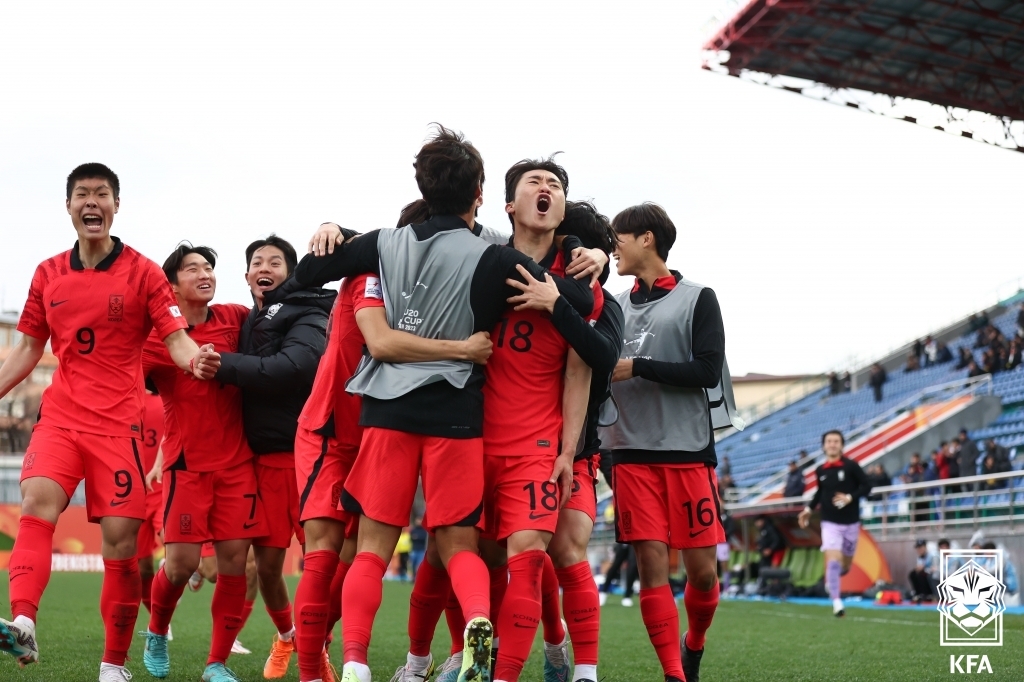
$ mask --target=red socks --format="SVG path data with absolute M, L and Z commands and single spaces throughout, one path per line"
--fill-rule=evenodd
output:
M 588 561 L 583 561 L 572 566 L 556 571 L 562 590 L 563 609 L 573 648 L 574 665 L 597 665 L 598 659 L 600 616 L 599 593 Z
M 508 569 L 508 564 L 495 568 L 489 568 L 489 588 L 490 610 L 490 619 L 492 623 L 494 637 L 498 637 L 498 623 L 500 619 L 500 611 L 509 582 Z
M 664 675 L 684 680 L 679 643 L 679 621 L 678 612 L 671 588 L 668 584 L 659 587 L 640 590 L 640 608 L 643 621 L 647 629 L 649 637 L 663 668 Z
M 153 582 L 155 578 L 153 574 L 148 574 L 144 575 L 141 575 L 141 599 L 142 603 L 146 608 L 150 613 L 152 610 L 151 595 Z
M 541 550 L 531 550 L 510 558 L 508 562 L 509 583 L 499 618 L 500 622 L 501 642 L 493 679 L 508 682 L 516 682 L 530 653 L 541 615 L 541 581 L 547 554 Z
M 290 603 L 285 609 L 279 610 L 272 610 L 268 608 L 267 612 L 275 626 L 279 634 L 286 634 L 293 630 L 294 624 L 292 616 L 292 608 Z
M 105 628 L 105 647 L 102 662 L 123 667 L 131 645 L 141 597 L 141 580 L 138 569 L 137 558 L 123 560 L 104 559 L 104 574 L 100 600 L 100 609 Z
M 217 580 L 211 606 L 213 621 L 210 652 L 207 665 L 214 663 L 225 663 L 230 653 L 231 647 L 243 625 L 242 613 L 245 602 L 246 586 L 246 575 L 226 575 L 221 573 Z
M 552 645 L 560 645 L 566 636 L 562 623 L 559 599 L 559 584 L 555 569 L 549 556 L 545 554 L 545 562 L 543 570 L 541 589 L 543 636 L 545 642 Z
M 330 587 L 329 610 L 329 615 L 327 623 L 327 637 L 330 638 L 335 626 L 341 619 L 342 613 L 341 609 L 343 585 L 347 574 L 353 564 L 339 561 L 339 563 L 335 573 Z
M 243 604 L 241 615 L 241 624 L 238 631 L 240 631 L 244 628 L 253 610 L 255 601 L 245 600 Z
M 449 561 L 447 570 L 451 580 L 452 588 L 462 608 L 463 615 L 467 623 L 474 618 L 488 618 L 490 614 L 489 592 L 488 585 L 488 570 L 482 559 L 475 553 L 466 550 L 456 553 Z
M 149 631 L 159 635 L 166 635 L 169 625 L 178 602 L 184 592 L 187 582 L 179 586 L 173 585 L 168 579 L 165 571 L 161 569 L 155 575 L 152 587 L 150 612 Z
M 451 645 L 450 654 L 453 655 L 463 651 L 464 647 L 464 639 L 466 624 L 460 605 L 454 591 L 450 591 L 445 609 L 446 619 L 451 638 Z
M 320 678 L 320 659 L 327 633 L 327 623 L 331 611 L 329 603 L 331 589 L 339 561 L 338 553 L 326 550 L 320 550 L 307 553 L 304 559 L 304 569 L 295 593 L 296 629 L 295 643 L 298 651 L 298 663 L 301 680 L 311 680 Z
M 52 542 L 55 526 L 45 520 L 29 516 L 20 516 L 18 533 L 9 560 L 10 600 L 13 617 L 25 616 L 35 621 L 41 597 L 48 583 L 51 571 L 52 551 Z
M 698 590 L 688 582 L 684 592 L 684 603 L 686 610 L 688 622 L 688 626 L 686 646 L 690 649 L 696 651 L 703 649 L 706 638 L 706 632 L 710 628 L 719 600 L 720 591 L 717 582 L 712 589 L 706 592 Z
M 408 632 L 410 640 L 409 652 L 415 656 L 426 656 L 430 654 L 430 648 L 435 630 L 440 617 L 446 606 L 451 589 L 451 583 L 446 570 L 433 567 L 428 561 L 422 561 L 416 574 L 413 590 L 410 599 L 410 607 L 408 623 Z
M 344 655 L 343 663 L 353 662 L 367 664 L 367 652 L 370 641 L 373 622 L 382 600 L 382 582 L 387 566 L 383 559 L 370 552 L 360 552 L 356 557 L 345 579 L 342 594 Z

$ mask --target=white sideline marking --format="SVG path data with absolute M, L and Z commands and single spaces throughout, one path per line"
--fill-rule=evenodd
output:
M 887 619 L 881 618 L 869 618 L 846 615 L 843 620 L 849 620 L 863 622 L 890 624 L 908 625 L 928 627 L 934 627 L 934 623 L 927 623 L 912 621 Z M 764 610 L 754 612 L 762 615 L 779 616 L 812 620 L 821 620 L 821 616 L 814 616 L 803 614 L 785 612 L 765 611 Z

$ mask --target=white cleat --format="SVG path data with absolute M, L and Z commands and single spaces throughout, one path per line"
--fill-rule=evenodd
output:
M 133 677 L 131 673 L 124 667 L 105 663 L 101 663 L 99 677 L 99 682 L 129 682 Z
M 397 669 L 390 682 L 423 682 L 431 677 L 434 671 L 434 663 L 431 654 L 428 658 L 428 663 L 425 669 L 419 671 L 409 670 L 408 664 Z
M 833 600 L 833 612 L 834 616 L 839 617 L 845 617 L 845 612 L 843 603 L 841 599 L 838 598 Z
M 233 643 L 231 649 L 232 654 L 244 655 L 248 655 L 252 653 L 252 652 L 243 646 L 237 638 Z
M 632 607 L 633 605 L 633 601 L 632 599 L 628 597 L 624 597 L 621 601 L 621 606 L 626 607 Z
M 21 667 L 38 661 L 39 655 L 38 645 L 35 636 L 35 624 L 24 617 L 18 617 L 13 622 L 0 618 L 0 652 L 14 656 Z

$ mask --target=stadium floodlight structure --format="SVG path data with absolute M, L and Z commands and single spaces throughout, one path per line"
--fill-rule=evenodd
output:
M 750 0 L 704 44 L 703 68 L 708 70 L 940 130 L 1024 153 L 1024 3 L 1017 0 Z

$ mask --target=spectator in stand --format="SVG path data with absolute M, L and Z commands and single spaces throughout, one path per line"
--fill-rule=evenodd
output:
M 410 559 L 413 579 L 415 579 L 419 567 L 425 556 L 427 537 L 428 534 L 422 524 L 423 518 L 418 517 L 409 532 L 411 545 Z
M 986 454 L 981 470 L 981 475 L 988 475 L 1002 473 L 1001 469 L 997 463 L 995 457 L 991 454 Z M 994 478 L 983 481 L 980 487 L 981 490 L 997 490 L 1007 486 L 1007 481 L 1004 479 L 997 479 Z
M 844 393 L 850 393 L 852 389 L 852 380 L 851 375 L 849 371 L 845 371 L 841 378 L 843 390 Z
M 804 471 L 814 462 L 809 458 L 807 450 L 801 450 L 797 457 L 798 464 L 802 472 Z
M 998 362 L 997 354 L 991 349 L 986 349 L 982 355 L 982 369 L 984 374 L 994 374 L 998 372 L 1000 368 Z
M 718 470 L 719 477 L 730 476 L 731 474 L 731 464 L 728 456 L 723 456 L 721 462 L 719 463 Z
M 957 479 L 961 477 L 959 458 L 959 441 L 955 439 L 945 444 L 943 454 L 947 467 L 947 479 Z M 954 484 L 946 486 L 946 493 L 960 493 L 962 489 L 959 484 Z
M 1010 343 L 1007 355 L 1007 359 L 1005 365 L 1005 370 L 1013 370 L 1022 364 L 1022 344 L 1019 337 L 1015 337 Z
M 879 487 L 888 486 L 892 484 L 891 478 L 880 463 L 869 467 L 866 472 L 868 479 L 871 484 L 873 489 Z M 871 501 L 880 501 L 883 496 L 879 493 L 873 493 L 867 497 Z
M 887 375 L 885 369 L 877 362 L 871 366 L 869 377 L 869 382 L 872 388 L 875 402 L 881 402 L 883 398 L 883 386 L 887 379 Z
M 757 547 L 760 555 L 759 568 L 776 567 L 781 563 L 783 552 L 786 546 L 782 536 L 775 527 L 773 522 L 765 515 L 761 515 L 755 518 L 755 526 L 758 530 Z
M 971 378 L 982 375 L 986 373 L 983 369 L 980 368 L 972 357 L 968 365 L 968 378 Z
M 986 454 L 993 456 L 999 472 L 1010 471 L 1012 468 L 1010 463 L 1009 452 L 1006 448 L 998 444 L 992 439 L 986 440 Z
M 906 484 L 924 482 L 927 469 L 922 460 L 920 453 L 913 453 L 910 461 L 904 471 L 900 476 L 902 482 Z M 926 520 L 929 516 L 928 510 L 930 506 L 928 502 L 922 501 L 915 501 L 912 506 L 914 510 L 913 521 L 921 521 Z M 923 489 L 911 490 L 911 497 L 921 497 L 925 494 Z
M 925 340 L 924 345 L 924 356 L 922 360 L 922 367 L 928 367 L 936 364 L 938 353 L 938 345 L 931 335 L 928 335 Z
M 965 346 L 961 346 L 959 349 L 959 359 L 955 369 L 958 370 L 966 369 L 970 364 L 974 363 L 974 357 L 972 352 Z
M 948 346 L 942 342 L 937 342 L 937 351 L 935 364 L 942 364 L 950 362 L 953 360 L 953 356 Z
M 934 601 L 936 594 L 938 563 L 936 556 L 928 550 L 927 541 L 919 538 L 914 544 L 917 555 L 915 568 L 909 573 L 909 580 L 911 588 L 911 595 L 913 603 L 919 603 L 923 601 Z
M 802 471 L 798 465 L 798 461 L 794 459 L 789 462 L 789 470 L 784 490 L 783 497 L 788 498 L 802 497 L 805 490 L 804 476 Z
M 904 372 L 911 372 L 916 371 L 920 369 L 920 360 L 918 356 L 912 353 L 908 356 Z
M 924 352 L 924 342 L 919 339 L 914 341 L 911 351 L 912 355 L 918 358 L 919 362 Z
M 1016 569 L 1010 558 L 1011 555 L 1003 548 L 1003 584 L 1005 585 L 1007 596 L 1012 597 L 1016 597 L 1019 592 L 1019 583 Z M 988 541 L 981 545 L 981 549 L 988 550 L 996 550 L 997 548 L 994 542 Z M 994 566 L 985 568 L 992 570 Z
M 977 446 L 969 437 L 966 429 L 961 429 L 957 437 L 959 445 L 958 457 L 959 461 L 959 470 L 961 476 L 973 476 L 978 474 L 978 466 L 977 462 L 979 454 Z
M 1018 316 L 1017 317 L 1017 335 L 1024 337 L 1024 301 L 1021 301 L 1019 304 Z
M 835 372 L 830 372 L 828 375 L 828 379 L 830 391 L 830 395 L 834 396 L 840 394 L 842 391 L 842 383 L 839 375 Z

